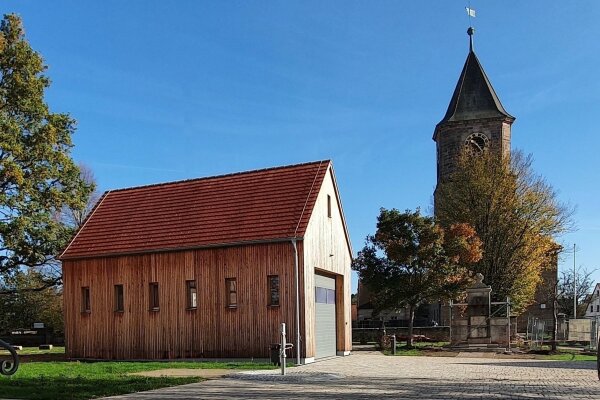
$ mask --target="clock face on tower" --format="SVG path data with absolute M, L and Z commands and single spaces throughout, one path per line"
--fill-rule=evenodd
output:
M 476 155 L 484 152 L 489 146 L 489 139 L 485 134 L 481 133 L 474 133 L 469 135 L 465 141 L 464 146 L 465 150 L 470 154 Z

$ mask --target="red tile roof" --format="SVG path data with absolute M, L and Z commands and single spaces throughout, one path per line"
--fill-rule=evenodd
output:
M 107 255 L 126 254 L 283 239 L 303 236 L 319 191 L 327 170 L 331 164 L 329 160 L 315 162 L 160 184 L 107 191 L 100 200 L 86 222 L 59 258 L 70 259 Z

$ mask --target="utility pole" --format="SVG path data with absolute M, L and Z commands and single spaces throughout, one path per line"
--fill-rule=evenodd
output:
M 577 281 L 576 283 L 577 278 L 576 263 L 576 245 L 574 242 L 573 247 L 573 272 L 574 272 L 573 276 L 574 296 L 573 302 L 574 312 L 574 319 L 578 318 L 577 317 Z

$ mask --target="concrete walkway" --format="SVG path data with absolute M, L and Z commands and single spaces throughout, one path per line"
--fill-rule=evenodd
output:
M 147 400 L 154 399 L 360 399 L 368 397 L 390 399 L 600 399 L 600 385 L 593 362 L 569 362 L 530 360 L 448 357 L 398 357 L 386 356 L 376 353 L 358 353 L 348 357 L 332 359 L 301 367 L 289 369 L 289 375 L 283 378 L 274 371 L 253 371 L 237 374 L 227 378 L 111 398 Z

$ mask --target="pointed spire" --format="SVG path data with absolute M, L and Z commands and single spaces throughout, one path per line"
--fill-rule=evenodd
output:
M 503 117 L 515 120 L 503 107 L 473 49 L 473 42 L 474 28 L 470 26 L 467 32 L 470 39 L 470 50 L 446 113 L 440 124 L 445 122 L 454 121 L 460 121 L 484 118 Z

